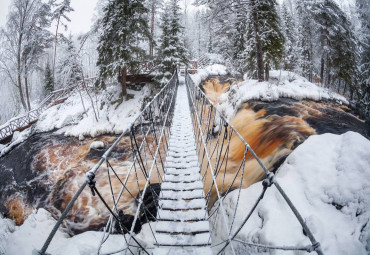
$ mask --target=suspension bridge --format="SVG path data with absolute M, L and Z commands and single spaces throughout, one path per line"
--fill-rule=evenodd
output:
M 84 189 L 89 188 L 94 196 L 98 197 L 110 215 L 101 234 L 101 241 L 96 247 L 96 254 L 238 254 L 237 245 L 243 245 L 259 249 L 314 252 L 323 254 L 320 245 L 306 224 L 303 218 L 277 181 L 274 173 L 270 172 L 243 138 L 223 116 L 201 90 L 192 80 L 189 74 L 185 71 L 185 77 L 179 77 L 177 70 L 169 82 L 142 111 L 128 130 L 122 133 L 91 170 L 86 173 L 86 179 L 64 210 L 40 251 L 35 251 L 35 254 L 45 254 L 56 232 L 64 221 L 69 218 L 69 212 Z M 261 243 L 246 242 L 238 238 L 238 234 L 262 200 L 267 189 L 271 186 L 275 186 L 291 209 L 307 237 L 307 246 L 273 246 Z M 235 220 L 248 156 L 256 160 L 266 176 L 262 183 L 263 189 L 250 211 L 245 213 L 245 217 L 242 223 L 237 226 Z M 111 163 L 112 157 L 111 152 L 124 137 L 129 137 L 131 145 L 132 162 L 123 175 Z M 230 145 L 233 138 L 244 145 L 244 156 L 231 171 L 228 162 L 231 154 Z M 121 218 L 123 200 L 131 199 L 137 205 L 132 213 L 133 219 L 131 226 L 123 224 Z M 239 192 L 238 201 L 231 215 L 226 213 L 223 202 L 225 198 L 231 192 Z M 122 236 L 121 249 L 111 250 L 105 245 L 110 238 Z M 213 240 L 216 229 L 215 224 L 220 221 L 226 234 L 224 240 Z M 110 194 L 99 192 L 99 183 L 104 181 L 110 185 Z M 145 202 L 149 193 L 155 202 L 156 210 L 151 210 Z M 146 229 L 146 240 L 138 239 L 138 234 Z M 229 181 L 224 180 L 226 173 L 233 176 Z M 119 189 L 113 187 L 112 182 L 119 183 Z M 160 190 L 154 188 L 159 182 Z M 99 170 L 99 178 L 96 177 Z

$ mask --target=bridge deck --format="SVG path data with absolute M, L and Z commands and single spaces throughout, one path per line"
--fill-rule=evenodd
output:
M 206 204 L 196 149 L 192 123 L 191 119 L 187 93 L 184 83 L 180 81 L 176 99 L 175 110 L 171 132 L 164 176 L 159 199 L 159 209 L 157 215 L 156 233 L 157 247 L 152 254 L 174 254 L 178 255 L 183 254 L 212 254 L 210 246 L 211 242 Z

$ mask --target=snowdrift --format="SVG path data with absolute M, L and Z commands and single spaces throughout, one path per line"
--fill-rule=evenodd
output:
M 324 254 L 367 254 L 370 250 L 370 148 L 370 141 L 355 132 L 348 132 L 341 135 L 328 134 L 311 136 L 293 152 L 288 157 L 277 173 L 277 180 L 300 212 L 323 249 Z M 309 244 L 309 240 L 303 233 L 302 228 L 276 188 L 272 186 L 267 191 L 263 199 L 250 219 L 238 234 L 237 239 L 245 241 L 277 246 L 304 246 Z M 253 205 L 262 190 L 262 182 L 259 182 L 242 191 L 233 230 L 236 231 Z M 238 190 L 229 194 L 226 198 L 224 204 L 231 225 L 232 218 L 238 195 Z M 214 231 L 218 236 L 213 237 L 213 242 L 217 244 L 217 239 L 225 239 L 224 224 L 220 216 L 216 223 L 218 230 Z M 252 248 L 234 243 L 241 255 L 256 252 Z M 285 252 L 278 252 L 274 251 L 273 254 L 288 254 Z

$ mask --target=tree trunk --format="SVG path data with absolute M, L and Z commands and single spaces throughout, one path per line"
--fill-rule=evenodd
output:
M 265 68 L 265 81 L 268 81 L 269 79 L 269 65 L 268 61 L 266 61 Z
M 127 67 L 126 65 L 122 68 L 124 69 L 119 68 L 119 82 L 121 83 L 122 89 L 122 95 L 123 97 L 127 96 L 127 90 L 126 86 L 127 76 Z
M 256 39 L 257 67 L 258 77 L 258 81 L 261 82 L 263 81 L 264 70 L 263 57 L 262 48 L 262 44 L 259 33 L 258 14 L 257 12 L 255 0 L 251 0 L 253 20 L 254 27 Z
M 27 102 L 28 111 L 32 110 L 31 109 L 30 99 L 29 88 L 28 83 L 28 79 L 27 75 L 28 77 L 27 71 L 25 71 L 24 79 L 25 85 L 26 98 Z
M 17 85 L 19 92 L 20 99 L 23 107 L 27 112 L 27 106 L 24 98 L 22 86 L 21 73 L 21 54 L 22 38 L 23 38 L 22 34 L 20 34 L 18 40 L 18 44 L 17 61 Z
M 325 86 L 324 71 L 325 62 L 324 60 L 324 56 L 321 57 L 321 61 L 320 76 L 322 81 L 322 85 L 323 83 Z
M 53 67 L 53 77 L 55 81 L 55 71 L 56 57 L 57 43 L 58 31 L 60 20 L 61 14 L 63 13 L 60 13 L 58 18 L 56 30 L 55 39 L 54 52 Z
M 155 6 L 155 0 L 153 0 L 151 8 L 151 35 L 153 39 L 154 37 L 154 29 L 155 13 L 156 4 Z M 150 55 L 153 59 L 154 53 L 154 40 L 151 40 L 150 43 Z

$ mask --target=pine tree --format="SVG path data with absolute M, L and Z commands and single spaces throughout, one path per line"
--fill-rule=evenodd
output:
M 247 14 L 243 8 L 239 7 L 237 10 L 236 15 L 236 19 L 235 30 L 233 38 L 233 54 L 232 58 L 234 67 L 240 72 L 242 73 L 245 71 L 246 67 L 246 61 L 247 57 L 246 50 L 246 38 L 245 38 L 247 31 L 247 22 L 246 18 Z
M 65 54 L 61 57 L 57 67 L 57 71 L 59 75 L 59 86 L 68 86 L 75 85 L 83 79 L 83 72 L 81 63 L 81 59 L 77 53 L 77 50 L 72 40 L 71 35 L 66 42 Z
M 314 33 L 315 33 L 312 19 L 311 4 L 308 0 L 301 0 L 297 2 L 296 10 L 297 14 L 298 33 L 297 42 L 297 69 L 298 73 L 305 77 L 312 82 L 314 73 L 313 58 L 314 53 L 313 51 Z
M 360 97 L 360 101 L 361 107 L 365 113 L 370 117 L 370 2 L 365 0 L 356 0 L 356 5 L 357 13 L 359 17 L 360 24 L 359 39 L 359 51 L 361 57 L 359 63 L 359 73 L 360 92 L 359 90 Z
M 144 60 L 147 55 L 146 51 L 140 46 L 140 43 L 147 40 L 152 40 L 150 32 L 148 27 L 147 20 L 148 9 L 144 5 L 144 0 L 115 0 L 108 3 L 104 9 L 104 15 L 101 20 L 102 34 L 99 39 L 98 52 L 99 55 L 97 63 L 99 70 L 98 84 L 104 88 L 104 79 L 118 75 L 118 79 L 122 86 L 122 95 L 127 96 L 126 81 L 127 70 L 134 74 L 137 70 L 138 64 Z
M 54 91 L 54 81 L 53 74 L 51 69 L 50 64 L 51 63 L 47 62 L 44 73 L 44 94 L 45 96 L 53 91 Z
M 320 72 L 323 83 L 330 87 L 334 85 L 337 79 L 349 86 L 351 99 L 354 97 L 354 93 L 359 91 L 356 87 L 358 75 L 356 45 L 356 40 L 352 31 L 350 23 L 346 15 L 333 0 L 316 1 L 313 5 L 313 16 L 318 28 L 319 35 L 321 60 L 320 67 Z
M 164 10 L 161 17 L 161 23 L 162 35 L 160 41 L 159 40 L 158 58 L 160 64 L 157 67 L 157 72 L 155 76 L 155 80 L 163 86 L 167 83 L 176 67 L 176 65 L 181 63 L 186 64 L 188 63 L 188 52 L 184 45 L 184 42 L 182 34 L 182 30 L 183 28 L 180 24 L 179 16 L 180 8 L 178 4 L 178 0 L 171 0 L 165 4 Z
M 248 20 L 248 30 L 252 30 L 248 36 L 248 43 L 247 49 L 250 50 L 254 47 L 254 53 L 249 60 L 249 67 L 255 67 L 251 71 L 252 73 L 257 72 L 257 77 L 259 81 L 268 80 L 269 78 L 269 71 L 272 65 L 278 68 L 284 52 L 284 37 L 281 31 L 280 24 L 280 19 L 277 13 L 276 6 L 277 4 L 275 0 L 251 0 L 249 3 L 250 14 Z
M 291 71 L 295 70 L 296 66 L 297 58 L 297 52 L 296 37 L 297 39 L 294 20 L 292 15 L 288 10 L 285 2 L 284 2 L 281 8 L 281 14 L 283 30 L 283 34 L 285 39 L 284 49 L 284 60 L 283 58 L 284 69 L 287 70 Z

